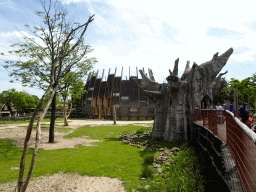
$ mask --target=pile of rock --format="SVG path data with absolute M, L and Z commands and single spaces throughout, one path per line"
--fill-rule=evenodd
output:
M 122 140 L 123 143 L 136 147 L 138 147 L 138 148 L 142 146 L 150 146 L 150 144 L 151 144 L 149 140 L 145 140 L 145 138 L 149 138 L 150 134 L 146 133 L 142 134 L 130 134 L 130 135 L 127 133 L 122 133 L 124 134 L 120 134 L 119 139 Z M 144 140 L 141 140 L 142 139 Z
M 163 152 L 162 153 L 161 152 L 159 156 L 156 160 L 156 164 L 160 164 L 165 163 L 166 166 L 170 164 L 171 163 L 173 163 L 173 160 L 170 158 L 173 156 L 178 154 L 176 153 L 180 150 L 178 149 L 180 148 L 174 147 L 169 151 L 170 150 L 165 150 L 162 148 L 161 148 L 158 150 Z M 156 167 L 155 165 L 154 167 Z
M 122 133 L 124 134 L 119 134 L 119 140 L 120 140 L 124 143 L 139 148 L 143 146 L 146 147 L 151 147 L 151 150 L 157 150 L 161 152 L 160 156 L 158 160 L 159 163 L 162 163 L 168 160 L 168 156 L 176 155 L 179 150 L 179 148 L 175 147 L 173 147 L 170 151 L 166 150 L 160 145 L 156 144 L 159 142 L 157 141 L 151 142 L 146 138 L 150 138 L 150 134 L 148 133 L 139 134 L 133 133 L 135 134 Z

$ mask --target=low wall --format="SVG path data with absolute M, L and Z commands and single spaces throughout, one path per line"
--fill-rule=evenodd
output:
M 195 122 L 193 126 L 194 136 L 194 140 L 198 145 L 202 149 L 207 152 L 210 158 L 212 164 L 215 169 L 224 182 L 226 183 L 230 191 L 243 191 L 240 179 L 237 170 L 236 165 L 229 148 L 228 145 L 223 142 L 218 138 L 209 130 L 202 126 L 196 123 Z

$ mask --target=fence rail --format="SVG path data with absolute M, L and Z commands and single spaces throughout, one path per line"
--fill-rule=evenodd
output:
M 219 138 L 228 145 L 229 148 L 235 161 L 242 184 L 244 191 L 248 191 L 255 192 L 256 190 L 256 134 L 236 117 L 230 111 L 226 110 L 213 110 L 195 109 L 195 123 L 203 126 L 213 133 L 212 134 Z

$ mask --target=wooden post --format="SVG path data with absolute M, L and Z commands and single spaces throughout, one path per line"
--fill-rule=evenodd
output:
M 238 117 L 238 96 L 237 92 L 234 92 L 234 100 L 233 109 L 235 117 Z

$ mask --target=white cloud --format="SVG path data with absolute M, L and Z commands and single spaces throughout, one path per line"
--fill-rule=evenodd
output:
M 34 36 L 24 31 L 14 31 L 12 32 L 0 33 L 0 42 L 1 40 L 0 48 L 0 52 L 5 54 L 5 56 L 0 56 L 3 60 L 19 60 L 19 57 L 12 55 L 11 55 L 7 52 L 10 51 L 15 50 L 15 48 L 10 47 L 12 44 L 25 42 L 24 37 L 24 36 L 30 38 L 34 38 L 36 43 L 37 43 L 42 46 L 44 45 L 43 41 L 37 37 Z
M 152 69 L 156 79 L 161 83 L 169 74 L 168 69 L 173 69 L 174 61 L 180 57 L 179 72 L 184 71 L 187 60 L 190 60 L 191 67 L 195 61 L 198 64 L 211 60 L 213 55 L 218 51 L 220 55 L 232 46 L 235 50 L 228 62 L 230 66 L 235 63 L 244 62 L 255 62 L 255 57 L 256 49 L 255 44 L 256 30 L 252 29 L 251 25 L 256 22 L 254 9 L 256 4 L 253 0 L 246 0 L 242 2 L 227 0 L 217 0 L 213 2 L 199 0 L 171 1 L 163 0 L 158 2 L 150 0 L 131 0 L 127 1 L 113 0 L 99 0 L 95 1 L 85 0 L 62 0 L 62 2 L 67 4 L 71 3 L 84 2 L 89 13 L 95 13 L 95 18 L 86 35 L 95 40 L 91 45 L 94 51 L 91 55 L 96 57 L 100 62 L 94 67 L 99 70 L 111 68 L 112 72 L 116 66 L 120 74 L 121 67 L 124 66 L 124 73 L 128 74 L 129 65 L 131 68 L 131 73 L 136 74 L 136 65 L 140 69 L 143 67 Z M 2 51 L 11 40 L 19 39 L 18 32 L 14 32 L 5 37 L 0 35 L 0 40 L 3 40 L 0 48 Z M 72 16 L 76 16 L 76 12 L 73 9 Z M 75 20 L 85 15 L 75 17 Z M 249 75 L 249 73 L 240 76 Z

